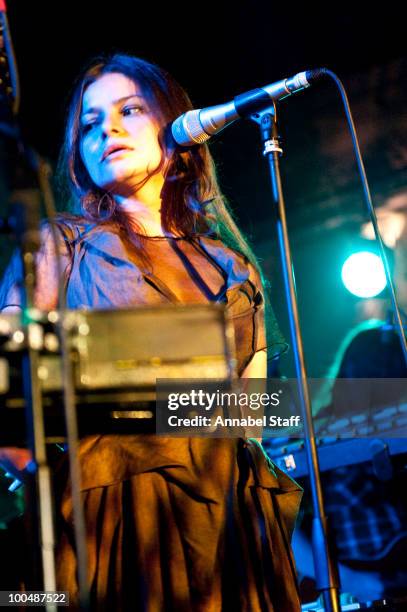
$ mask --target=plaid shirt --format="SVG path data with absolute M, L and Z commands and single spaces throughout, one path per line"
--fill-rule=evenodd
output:
M 322 475 L 326 514 L 330 517 L 330 524 L 336 543 L 339 560 L 365 560 L 374 561 L 386 556 L 397 541 L 407 537 L 407 510 L 405 501 L 406 481 L 406 473 L 396 476 L 391 480 L 383 482 L 376 477 L 370 463 L 338 468 Z
M 337 545 L 338 559 L 343 560 L 362 560 L 373 561 L 385 557 L 397 541 L 407 537 L 407 509 L 405 501 L 407 486 L 406 459 L 404 454 L 392 459 L 393 477 L 386 481 L 379 480 L 375 474 L 371 462 L 339 468 L 322 474 L 322 480 L 326 513 L 330 518 L 330 525 Z M 388 323 L 366 322 L 352 332 L 352 339 L 347 338 L 344 342 L 343 353 L 337 358 L 341 365 L 335 375 L 339 378 L 407 378 L 407 370 L 398 336 L 390 322 L 390 317 Z M 397 403 L 398 397 L 393 399 Z

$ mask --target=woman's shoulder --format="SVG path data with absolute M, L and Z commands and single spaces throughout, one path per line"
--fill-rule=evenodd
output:
M 51 233 L 51 226 L 53 222 L 67 242 L 73 242 L 95 232 L 100 231 L 105 224 L 88 219 L 84 216 L 63 212 L 59 212 L 54 218 L 52 222 L 48 219 L 45 219 L 42 223 L 42 233 L 44 238 Z M 105 226 L 103 231 L 106 231 Z
M 219 266 L 229 274 L 233 274 L 234 277 L 243 281 L 250 280 L 259 290 L 262 286 L 262 283 L 260 271 L 257 265 L 250 261 L 246 255 L 234 247 L 227 244 L 219 237 L 215 235 L 199 236 L 199 242 L 204 249 L 216 262 Z
M 228 263 L 234 262 L 244 267 L 248 267 L 250 263 L 247 257 L 241 252 L 226 243 L 218 236 L 214 234 L 208 235 L 200 235 L 197 239 L 202 247 L 207 251 L 210 252 L 221 262 Z

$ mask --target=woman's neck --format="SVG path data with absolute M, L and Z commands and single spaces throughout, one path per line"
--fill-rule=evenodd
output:
M 131 195 L 114 195 L 115 199 L 121 210 L 125 212 L 130 221 L 134 221 L 134 224 L 142 228 L 147 236 L 156 236 L 165 235 L 161 223 L 161 192 L 164 180 L 161 176 L 157 175 L 149 180 L 144 186 Z

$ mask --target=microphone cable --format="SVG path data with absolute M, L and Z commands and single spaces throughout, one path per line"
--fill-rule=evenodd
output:
M 390 266 L 378 225 L 377 218 L 372 199 L 369 185 L 353 118 L 346 91 L 343 84 L 337 75 L 327 68 L 320 68 L 320 76 L 326 75 L 332 79 L 340 92 L 351 137 L 355 156 L 362 185 L 364 198 L 367 209 L 374 231 L 384 269 L 391 300 L 391 305 L 394 318 L 394 323 L 399 336 L 406 365 L 407 367 L 407 340 L 404 332 L 400 309 L 398 305 L 393 281 L 391 277 Z

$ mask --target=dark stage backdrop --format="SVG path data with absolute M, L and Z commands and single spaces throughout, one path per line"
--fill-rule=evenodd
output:
M 339 3 L 324 3 L 298 8 L 294 4 L 255 0 L 244 2 L 172 2 L 162 3 L 118 2 L 106 7 L 97 1 L 36 3 L 8 0 L 9 18 L 21 78 L 22 94 L 22 123 L 29 142 L 54 163 L 62 136 L 66 102 L 75 76 L 89 58 L 97 53 L 123 50 L 156 62 L 170 70 L 187 89 L 197 107 L 221 103 L 246 90 L 278 80 L 305 69 L 326 66 L 338 73 L 348 89 L 376 206 L 407 187 L 406 69 L 404 18 L 394 3 L 390 12 L 370 8 L 356 17 L 351 4 Z M 360 315 L 359 301 L 346 292 L 340 281 L 340 268 L 347 254 L 359 244 L 359 228 L 366 216 L 349 137 L 338 95 L 329 81 L 280 104 L 280 122 L 284 153 L 282 167 L 300 308 L 309 373 L 314 376 L 323 376 L 344 334 L 354 325 Z M 285 335 L 289 336 L 266 169 L 260 150 L 256 125 L 239 122 L 214 139 L 211 148 L 217 162 L 222 186 L 245 231 L 250 235 L 272 285 L 272 299 Z M 293 373 L 289 354 L 281 362 L 285 374 Z M 10 246 L 2 240 L 2 263 L 8 258 Z M 6 196 L 2 197 L 2 210 L 6 207 Z

